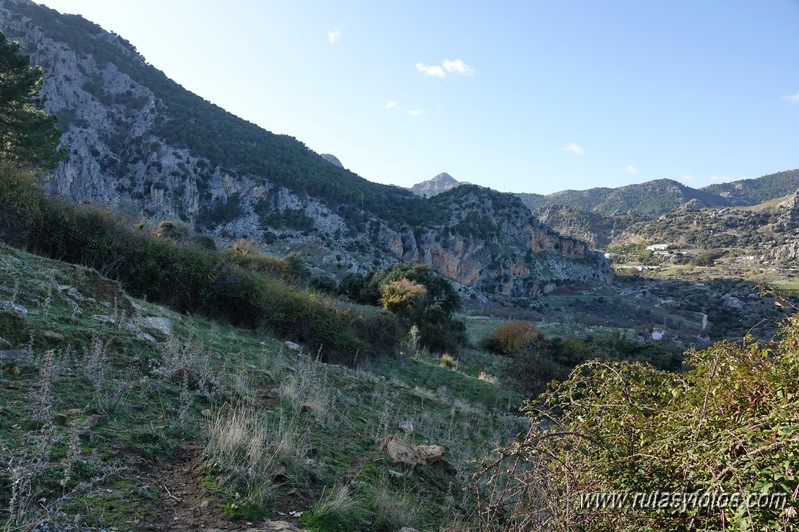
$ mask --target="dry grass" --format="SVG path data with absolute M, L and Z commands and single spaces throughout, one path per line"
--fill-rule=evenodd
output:
M 405 493 L 397 493 L 385 480 L 377 484 L 371 495 L 371 499 L 374 506 L 383 521 L 389 523 L 397 529 L 407 527 L 411 528 L 417 525 L 421 511 L 419 504 L 412 497 Z
M 212 468 L 217 469 L 230 481 L 243 480 L 248 488 L 247 496 L 258 505 L 267 503 L 272 493 L 271 480 L 278 470 L 277 453 L 272 446 L 261 419 L 255 412 L 242 408 L 219 413 L 211 421 L 208 427 L 208 440 L 203 454 L 206 461 Z
M 323 364 L 315 361 L 311 358 L 307 358 L 296 365 L 295 371 L 282 380 L 278 389 L 279 396 L 294 412 L 310 411 L 318 423 L 328 426 L 334 424 L 337 399 L 335 387 L 331 383 L 327 367 Z
M 457 370 L 458 365 L 458 361 L 450 354 L 445 353 L 441 355 L 440 362 L 440 367 L 456 369 Z
M 345 524 L 351 526 L 364 514 L 364 502 L 362 498 L 353 493 L 348 485 L 338 485 L 324 491 L 319 501 L 314 507 L 312 511 L 320 525 L 316 529 L 342 529 Z M 323 523 L 327 523 L 326 527 Z
M 217 470 L 229 481 L 243 481 L 247 487 L 247 497 L 256 504 L 263 505 L 269 500 L 273 492 L 273 487 L 279 476 L 301 466 L 307 447 L 307 436 L 301 429 L 297 418 L 281 416 L 277 423 L 268 423 L 265 415 L 249 408 L 240 407 L 221 410 L 211 420 L 207 428 L 208 441 L 203 453 L 206 464 Z
M 495 385 L 497 385 L 498 380 L 496 376 L 487 373 L 483 371 L 481 371 L 478 377 L 478 379 L 489 383 Z

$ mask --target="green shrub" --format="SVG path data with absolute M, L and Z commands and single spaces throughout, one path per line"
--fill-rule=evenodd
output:
M 556 386 L 538 400 L 527 404 L 532 430 L 482 475 L 480 488 L 487 502 L 480 515 L 486 521 L 503 522 L 503 529 L 522 530 L 545 528 L 592 530 L 786 530 L 795 528 L 799 474 L 795 469 L 799 452 L 799 337 L 799 314 L 785 320 L 779 340 L 766 344 L 749 341 L 739 345 L 721 341 L 705 351 L 688 353 L 687 371 L 677 374 L 636 362 L 589 361 L 577 367 L 566 381 Z M 636 507 L 631 503 L 614 508 L 586 506 L 593 493 L 665 494 L 737 494 L 743 504 L 736 506 L 671 505 Z M 765 495 L 779 502 L 772 507 L 746 506 L 747 497 Z M 509 478 L 501 472 L 506 459 L 515 464 Z M 501 491 L 502 485 L 514 486 L 513 490 Z
M 166 238 L 178 242 L 185 242 L 189 240 L 194 236 L 193 231 L 190 225 L 180 220 L 162 220 L 153 231 L 154 236 L 161 238 Z
M 395 352 L 403 339 L 404 335 L 404 329 L 396 316 L 389 312 L 383 311 L 357 317 L 357 325 L 359 332 L 359 336 L 375 349 L 377 354 L 390 354 Z
M 0 238 L 11 244 L 19 245 L 25 242 L 27 235 L 34 223 L 41 215 L 43 199 L 33 173 L 28 170 L 23 170 L 10 163 L 0 162 L 0 203 L 3 207 L 0 211 Z
M 329 294 L 335 294 L 338 286 L 335 279 L 331 277 L 322 276 L 318 276 L 310 279 L 308 285 L 312 289 Z
M 398 280 L 389 282 L 381 286 L 382 298 L 382 307 L 407 320 L 411 320 L 423 310 L 425 301 L 427 298 L 427 290 L 422 284 L 403 278 Z
M 231 194 L 224 202 L 218 203 L 212 206 L 203 205 L 198 213 L 197 220 L 197 224 L 202 227 L 211 228 L 231 222 L 243 214 L 243 210 L 241 203 L 241 199 L 238 193 Z
M 417 325 L 420 333 L 421 344 L 433 351 L 441 352 L 449 350 L 454 352 L 468 341 L 464 323 L 454 318 L 454 314 L 461 306 L 460 297 L 450 282 L 432 271 L 428 266 L 420 264 L 409 265 L 397 264 L 388 269 L 377 270 L 366 276 L 355 274 L 345 277 L 338 286 L 338 293 L 360 303 L 373 305 L 379 304 L 396 313 L 408 326 Z

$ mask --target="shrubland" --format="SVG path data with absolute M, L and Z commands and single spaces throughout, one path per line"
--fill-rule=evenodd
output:
M 640 342 L 617 331 L 591 334 L 582 337 L 558 335 L 548 336 L 533 323 L 526 321 L 513 321 L 499 327 L 480 341 L 480 347 L 494 353 L 508 357 L 509 361 L 505 376 L 507 382 L 529 397 L 534 397 L 545 391 L 549 382 L 566 380 L 573 369 L 581 364 L 593 359 L 609 361 L 640 361 L 659 369 L 670 371 L 680 371 L 683 350 L 674 344 L 657 342 Z
M 477 484 L 481 497 L 481 522 L 484 529 L 521 530 L 792 530 L 796 528 L 799 476 L 796 471 L 799 448 L 799 379 L 799 314 L 784 319 L 779 337 L 767 343 L 748 338 L 740 343 L 720 342 L 703 351 L 689 351 L 683 372 L 664 371 L 642 362 L 589 360 L 576 367 L 563 382 L 555 383 L 539 399 L 525 403 L 532 425 L 527 435 L 499 454 L 494 462 L 487 462 Z M 628 500 L 597 506 L 593 493 L 628 494 Z
M 295 256 L 279 259 L 268 258 L 256 252 L 251 244 L 240 242 L 224 253 L 210 248 L 203 240 L 185 238 L 186 231 L 177 224 L 160 223 L 153 232 L 101 207 L 70 205 L 60 200 L 42 195 L 32 174 L 6 164 L 0 166 L 0 206 L 4 214 L 0 222 L 0 235 L 6 241 L 46 256 L 94 268 L 103 274 L 119 280 L 125 290 L 132 294 L 177 310 L 224 320 L 234 325 L 255 329 L 264 328 L 281 337 L 305 343 L 327 360 L 352 362 L 357 353 L 366 356 L 377 354 L 377 350 L 393 349 L 399 340 L 385 335 L 399 328 L 385 325 L 391 318 L 360 315 L 349 310 L 340 310 L 326 298 L 293 282 L 304 276 L 303 263 Z M 380 337 L 380 346 L 369 343 L 374 336 Z M 380 331 L 370 331 L 371 326 L 380 324 Z

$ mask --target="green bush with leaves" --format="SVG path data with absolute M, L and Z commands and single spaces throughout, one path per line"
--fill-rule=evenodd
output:
M 424 286 L 420 284 L 405 278 L 401 278 L 381 286 L 383 308 L 392 312 L 399 316 L 411 320 L 423 310 L 425 300 L 427 299 L 427 290 Z
M 420 264 L 409 265 L 396 264 L 390 268 L 378 270 L 367 275 L 352 274 L 344 278 L 339 285 L 337 293 L 359 303 L 373 305 L 378 304 L 398 315 L 409 326 L 416 325 L 419 329 L 422 345 L 435 351 L 455 351 L 467 341 L 465 324 L 455 318 L 454 314 L 461 306 L 460 296 L 449 281 L 433 272 L 428 265 Z M 424 295 L 419 289 L 424 288 Z
M 785 320 L 778 340 L 767 344 L 748 340 L 741 345 L 721 341 L 703 352 L 690 352 L 685 373 L 664 372 L 642 363 L 590 361 L 577 367 L 568 379 L 526 406 L 532 422 L 528 434 L 484 469 L 479 486 L 482 499 L 482 519 L 505 530 L 555 529 L 566 530 L 788 530 L 796 529 L 799 481 L 799 314 Z M 729 504 L 707 505 L 689 502 L 692 495 L 728 494 Z M 595 493 L 629 494 L 627 500 L 616 498 L 614 506 L 597 507 Z M 659 505 L 635 504 L 636 494 L 674 501 Z

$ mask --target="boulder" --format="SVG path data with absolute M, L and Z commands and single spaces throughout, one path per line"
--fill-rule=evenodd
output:
M 290 350 L 298 352 L 301 351 L 301 347 L 299 344 L 289 341 L 285 341 L 284 344 Z
M 392 462 L 398 464 L 402 464 L 410 467 L 414 467 L 421 461 L 414 448 L 397 435 L 392 434 L 384 438 L 381 444 L 381 449 L 385 450 Z
M 292 524 L 285 521 L 276 521 L 267 519 L 265 522 L 261 523 L 260 527 L 256 529 L 248 529 L 244 532 L 257 531 L 292 532 L 301 532 L 302 528 L 301 530 Z
M 56 331 L 50 330 L 43 330 L 42 333 L 43 338 L 50 342 L 57 343 L 63 342 L 65 339 L 64 335 Z
M 445 451 L 445 447 L 438 445 L 419 445 L 414 447 L 414 450 L 419 459 L 424 461 L 429 464 L 431 464 L 441 459 Z
M 0 350 L 0 361 L 5 361 L 28 360 L 31 358 L 32 353 L 27 350 Z
M 404 432 L 406 437 L 407 437 L 411 436 L 414 432 L 414 427 L 412 422 L 410 421 L 404 421 L 400 423 L 399 423 L 398 427 Z
M 141 327 L 147 329 L 155 330 L 166 336 L 172 336 L 172 320 L 165 317 L 144 317 L 137 320 L 137 324 Z
M 117 320 L 115 317 L 108 315 L 94 315 L 90 316 L 90 320 L 112 326 L 117 324 Z
M 24 307 L 11 301 L 7 300 L 2 300 L 0 303 L 0 309 L 4 309 L 9 310 L 15 312 L 24 317 L 28 315 L 28 310 Z
M 445 447 L 438 445 L 420 445 L 412 446 L 406 440 L 395 434 L 391 434 L 383 439 L 381 445 L 381 449 L 386 451 L 390 459 L 393 463 L 406 465 L 412 467 L 423 462 L 430 464 L 434 463 L 441 459 L 445 451 Z

